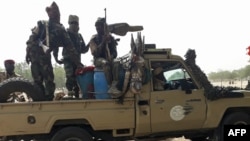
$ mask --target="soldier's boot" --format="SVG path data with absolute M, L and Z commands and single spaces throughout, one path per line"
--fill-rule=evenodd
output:
M 73 91 L 68 91 L 68 96 L 73 98 L 73 97 L 75 94 L 75 92 Z
M 74 93 L 75 98 L 79 98 L 79 93 L 74 92 L 76 93 Z
M 117 81 L 113 81 L 108 91 L 109 95 L 110 93 L 111 98 L 117 98 L 121 96 L 122 95 L 122 91 L 118 90 L 117 88 L 117 84 L 118 82 Z
M 77 86 L 76 85 L 73 89 L 75 98 L 79 98 L 80 96 L 79 87 Z

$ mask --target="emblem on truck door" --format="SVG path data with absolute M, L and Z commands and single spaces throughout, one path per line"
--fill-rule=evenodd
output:
M 175 105 L 177 106 L 172 107 L 170 111 L 170 115 L 171 119 L 176 120 L 174 121 L 179 121 L 183 119 L 185 116 L 184 112 L 185 114 L 185 112 L 183 108 L 183 106 L 179 105 Z

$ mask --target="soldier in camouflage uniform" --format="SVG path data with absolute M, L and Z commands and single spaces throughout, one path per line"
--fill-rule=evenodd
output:
M 5 60 L 4 63 L 5 68 L 5 72 L 0 72 L 0 82 L 1 82 L 7 79 L 14 77 L 20 77 L 20 75 L 16 73 L 15 72 L 15 61 L 11 59 L 7 59 L 9 60 Z
M 117 89 L 117 85 L 118 77 L 117 71 L 118 67 L 116 66 L 115 65 L 114 60 L 117 56 L 117 42 L 112 35 L 105 33 L 105 26 L 107 26 L 104 18 L 98 18 L 95 24 L 97 34 L 93 35 L 89 43 L 89 46 L 92 54 L 94 58 L 94 64 L 96 68 L 101 68 L 103 69 L 109 86 L 110 86 L 109 93 L 121 93 L 121 91 Z M 106 45 L 108 46 L 108 50 L 107 51 Z
M 26 43 L 27 44 L 26 53 L 26 61 L 28 64 L 31 63 L 31 71 L 34 82 L 39 86 L 44 93 L 46 100 L 53 100 L 55 88 L 53 68 L 52 65 L 50 52 L 59 47 L 64 47 L 69 53 L 72 60 L 79 68 L 83 66 L 79 60 L 78 55 L 77 57 L 77 52 L 73 46 L 73 44 L 65 28 L 60 22 L 60 12 L 57 5 L 54 1 L 49 8 L 48 6 L 46 9 L 49 19 L 48 21 L 38 21 L 37 26 L 32 29 L 32 33 Z M 42 48 L 47 46 L 48 48 L 47 50 Z M 57 62 L 59 58 L 55 58 Z
M 57 61 L 57 63 L 62 64 L 63 62 L 66 75 L 66 87 L 68 91 L 68 95 L 73 95 L 77 98 L 79 98 L 79 91 L 80 89 L 77 83 L 75 74 L 77 67 L 72 61 L 69 54 L 68 54 L 67 50 L 63 49 L 62 54 L 63 58 L 61 61 Z M 68 24 L 69 24 L 69 28 L 67 28 L 67 31 L 71 39 L 78 54 L 77 55 L 80 60 L 79 61 L 81 60 L 81 54 L 86 53 L 89 49 L 89 47 L 85 45 L 85 44 L 84 40 L 82 36 L 78 31 L 79 31 L 79 17 L 75 15 L 69 15 Z M 54 50 L 54 57 L 57 57 L 58 55 L 58 50 Z
M 5 72 L 0 72 L 0 82 L 1 82 L 10 78 L 17 77 L 21 77 L 21 75 L 17 74 L 15 71 L 15 61 L 11 59 L 7 59 L 9 60 L 5 60 L 4 63 L 5 68 Z M 15 93 L 11 93 L 9 99 L 6 101 L 10 102 L 14 102 L 15 100 L 20 101 L 25 101 L 24 94 L 25 93 L 17 92 L 13 92 Z

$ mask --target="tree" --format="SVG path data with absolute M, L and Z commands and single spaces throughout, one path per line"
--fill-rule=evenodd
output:
M 54 63 L 54 67 L 53 65 L 55 79 L 56 87 L 59 88 L 65 87 L 65 80 L 66 80 L 64 68 L 62 66 L 55 64 Z
M 238 70 L 228 71 L 224 71 L 212 72 L 208 74 L 208 78 L 211 80 L 226 80 L 241 79 L 247 79 L 250 75 L 250 65 L 246 66 L 245 67 Z
M 61 88 L 65 86 L 65 72 L 63 67 L 56 64 L 53 65 L 54 77 L 54 81 L 56 85 L 57 88 Z M 22 62 L 20 63 L 16 63 L 15 66 L 15 72 L 22 76 L 23 77 L 32 81 L 33 81 L 33 80 L 30 67 L 26 62 Z
M 242 76 L 242 78 L 246 78 L 250 76 L 250 65 L 248 65 L 244 67 L 241 72 Z
M 32 80 L 32 77 L 30 67 L 26 62 L 22 62 L 20 63 L 16 63 L 15 66 L 15 72 L 19 74 L 23 77 L 27 79 Z

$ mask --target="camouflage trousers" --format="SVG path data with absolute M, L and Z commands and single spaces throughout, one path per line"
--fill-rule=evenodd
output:
M 73 62 L 69 59 L 64 59 L 63 64 L 64 62 L 64 68 L 66 75 L 66 87 L 68 91 L 74 91 L 75 95 L 75 97 L 79 98 L 77 97 L 79 97 L 79 93 L 80 89 L 76 80 L 76 77 L 75 72 L 77 68 L 77 67 L 74 62 Z
M 34 82 L 34 83 L 38 85 L 43 92 L 46 100 L 53 100 L 54 96 L 55 87 L 54 78 L 53 68 L 51 62 L 49 58 L 45 58 L 47 59 L 41 59 L 37 61 L 32 62 L 31 65 L 31 71 Z
M 98 67 L 104 71 L 105 75 L 108 85 L 111 85 L 112 81 L 118 81 L 119 77 L 119 69 L 120 65 L 119 62 L 109 62 L 103 58 L 97 58 L 95 61 L 95 66 Z

